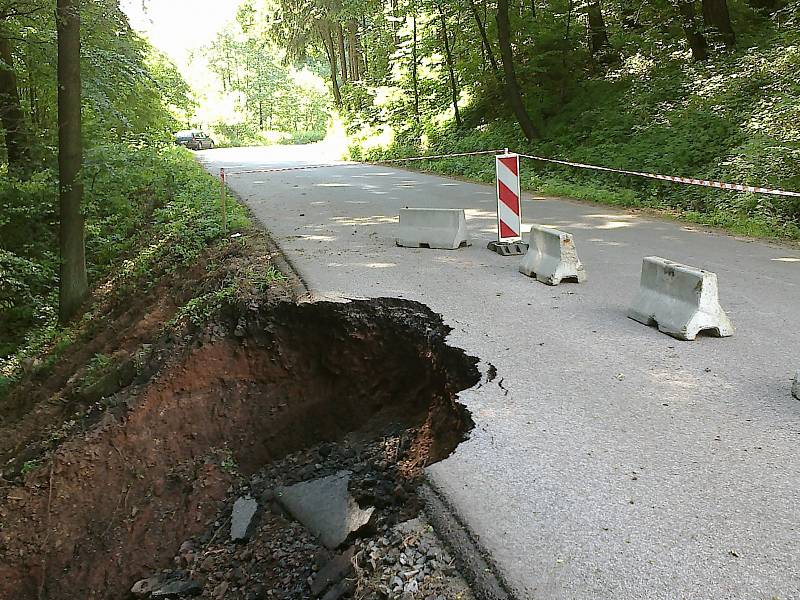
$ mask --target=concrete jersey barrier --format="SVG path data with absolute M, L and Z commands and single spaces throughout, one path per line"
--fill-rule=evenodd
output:
M 425 208 L 406 208 L 400 210 L 398 235 L 396 239 L 396 245 L 406 247 L 422 247 L 444 249 L 457 249 L 463 246 L 469 246 L 470 242 L 466 224 L 464 209 Z
M 530 277 L 535 277 L 538 281 L 551 285 L 558 285 L 561 281 L 570 280 L 580 283 L 586 281 L 586 273 L 583 265 L 580 260 L 571 234 L 539 225 L 533 225 L 530 232 L 528 251 L 523 258 L 519 268 L 520 272 Z
M 642 266 L 640 290 L 627 316 L 637 321 L 649 325 L 658 325 L 658 330 L 681 340 L 694 340 L 700 331 L 708 331 L 719 337 L 731 336 L 734 332 L 734 328 L 719 302 L 717 274 L 657 257 L 644 257 Z

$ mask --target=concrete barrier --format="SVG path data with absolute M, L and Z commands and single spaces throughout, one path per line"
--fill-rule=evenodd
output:
M 470 242 L 466 224 L 465 213 L 462 209 L 422 208 L 406 208 L 399 211 L 399 228 L 396 242 L 398 246 L 409 247 L 422 247 L 444 249 L 457 249 L 463 246 L 469 246 Z
M 795 375 L 792 388 L 792 393 L 794 397 L 800 400 L 800 370 L 798 370 Z
M 530 232 L 528 251 L 520 264 L 519 271 L 524 274 L 548 285 L 558 285 L 561 281 L 570 280 L 578 283 L 586 281 L 586 272 L 580 260 L 571 234 L 538 225 L 533 225 Z
M 627 316 L 646 325 L 658 325 L 658 330 L 681 340 L 694 340 L 700 331 L 709 331 L 720 338 L 734 334 L 734 328 L 719 302 L 717 274 L 677 263 L 658 257 L 644 257 L 642 266 L 640 290 Z

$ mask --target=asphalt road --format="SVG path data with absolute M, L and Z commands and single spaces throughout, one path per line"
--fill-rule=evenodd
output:
M 503 258 L 485 249 L 495 229 L 494 188 L 385 167 L 347 165 L 331 168 L 230 176 L 229 183 L 272 233 L 313 292 L 321 297 L 402 297 L 426 303 L 453 327 L 450 342 L 498 369 L 497 379 L 460 395 L 478 424 L 471 437 L 448 459 L 430 468 L 428 475 L 472 531 L 520 599 L 800 599 L 800 403 L 790 395 L 791 377 L 800 364 L 800 251 L 696 230 L 684 225 L 596 205 L 526 196 L 523 205 L 524 221 L 553 225 L 572 233 L 589 278 L 587 283 L 549 287 L 517 273 L 518 258 Z M 656 255 L 717 272 L 722 303 L 738 330 L 732 338 L 699 337 L 695 342 L 681 342 L 625 317 L 637 289 L 642 256 Z M 474 246 L 456 251 L 397 248 L 393 241 L 399 207 L 465 207 Z M 324 161 L 326 157 L 315 147 L 214 150 L 199 156 L 211 170 L 287 166 Z

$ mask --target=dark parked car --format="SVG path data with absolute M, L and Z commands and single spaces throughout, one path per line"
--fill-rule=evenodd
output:
M 175 142 L 177 145 L 181 145 L 191 150 L 213 149 L 216 146 L 210 136 L 199 130 L 183 130 L 185 131 L 180 131 L 175 134 Z

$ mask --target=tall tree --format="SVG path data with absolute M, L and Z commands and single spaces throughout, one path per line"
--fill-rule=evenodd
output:
M 681 18 L 682 26 L 692 54 L 692 58 L 696 61 L 705 61 L 708 57 L 708 45 L 705 37 L 702 32 L 701 24 L 698 21 L 694 0 L 678 0 L 678 8 Z
M 9 173 L 22 179 L 27 179 L 30 175 L 31 169 L 30 142 L 20 101 L 11 43 L 4 31 L 0 30 L 0 75 L 0 121 L 4 129 Z
M 340 87 L 337 74 L 338 65 L 336 53 L 336 49 L 331 30 L 331 25 L 328 23 L 318 23 L 317 28 L 322 41 L 325 52 L 328 59 L 332 90 L 334 98 L 334 103 L 337 108 L 341 108 L 342 102 Z
M 590 52 L 593 56 L 610 45 L 605 22 L 600 2 L 600 0 L 591 0 L 587 6 L 587 14 Z
M 350 79 L 353 81 L 359 81 L 361 78 L 361 66 L 362 58 L 358 38 L 358 26 L 355 19 L 349 19 L 347 23 L 347 32 L 348 48 L 350 67 Z
M 58 47 L 57 74 L 58 78 L 59 182 L 60 228 L 60 271 L 59 318 L 64 323 L 75 316 L 88 294 L 88 282 L 85 257 L 85 224 L 81 209 L 83 186 L 81 180 L 82 152 L 81 126 L 80 15 L 80 0 L 58 0 L 56 12 Z
M 420 117 L 420 100 L 418 74 L 418 38 L 417 17 L 416 12 L 412 18 L 412 62 L 411 71 L 414 101 L 414 111 L 415 117 Z
M 487 33 L 485 24 L 480 15 L 474 0 L 468 0 L 471 12 L 476 23 L 481 40 L 486 56 L 490 63 L 494 73 L 499 74 L 499 66 L 490 43 Z
M 441 25 L 441 31 L 445 52 L 445 58 L 448 71 L 450 86 L 452 102 L 455 120 L 458 127 L 462 127 L 462 122 L 458 104 L 459 97 L 458 82 L 455 75 L 454 60 L 450 42 L 450 37 L 448 31 L 446 14 L 441 4 L 437 4 Z
M 505 86 L 506 100 L 513 111 L 524 134 L 529 139 L 539 138 L 539 132 L 529 116 L 524 104 L 520 87 L 516 76 L 511 39 L 511 29 L 509 15 L 509 0 L 498 0 L 496 18 L 498 30 L 498 39 L 505 78 Z
M 727 0 L 702 0 L 702 11 L 704 22 L 709 29 L 717 33 L 727 49 L 731 49 L 735 44 L 736 38 L 731 21 L 728 7 Z
M 348 82 L 348 74 L 347 55 L 345 45 L 343 28 L 341 22 L 336 23 L 337 29 L 337 37 L 341 71 L 342 83 L 346 85 Z

